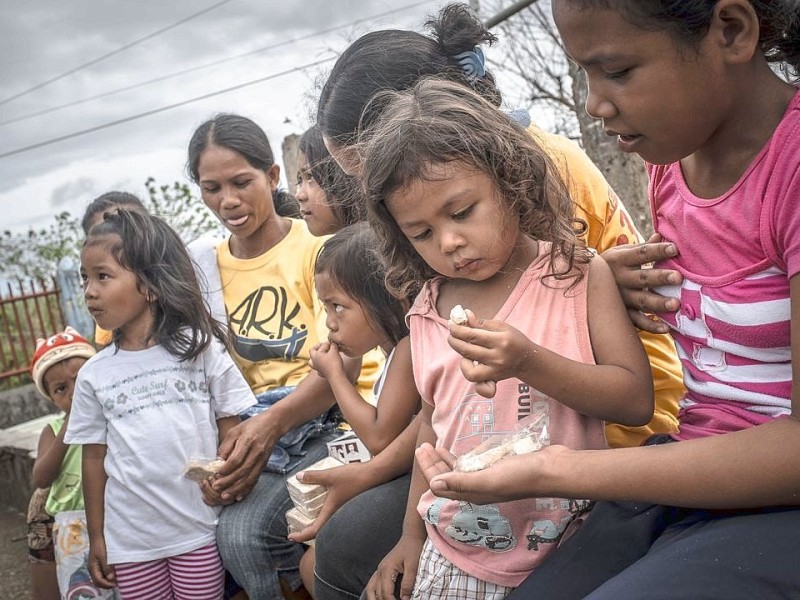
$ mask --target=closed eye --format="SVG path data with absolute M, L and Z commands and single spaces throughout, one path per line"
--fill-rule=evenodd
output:
M 431 234 L 431 229 L 427 229 L 417 234 L 407 236 L 413 241 L 420 242 L 425 240 L 429 238 Z
M 461 210 L 453 213 L 452 218 L 455 220 L 464 220 L 470 216 L 473 211 L 474 205 L 471 205 Z

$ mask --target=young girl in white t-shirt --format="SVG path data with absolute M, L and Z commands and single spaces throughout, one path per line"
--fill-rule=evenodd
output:
M 204 504 L 199 486 L 185 476 L 188 464 L 198 458 L 215 458 L 220 438 L 240 421 L 237 415 L 254 403 L 252 391 L 226 351 L 224 330 L 212 320 L 204 304 L 191 261 L 178 235 L 164 222 L 156 217 L 120 209 L 90 231 L 81 254 L 81 274 L 87 306 L 99 327 L 113 332 L 113 343 L 87 362 L 78 375 L 66 443 L 83 445 L 84 492 L 90 543 L 89 568 L 98 587 L 118 587 L 124 599 L 166 597 L 216 600 L 222 597 L 224 573 L 214 538 L 218 509 Z

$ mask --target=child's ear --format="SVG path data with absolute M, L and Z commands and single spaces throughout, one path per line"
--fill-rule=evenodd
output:
M 758 16 L 749 0 L 719 0 L 714 9 L 708 35 L 714 35 L 727 62 L 731 64 L 743 64 L 751 61 L 759 46 L 760 29 Z

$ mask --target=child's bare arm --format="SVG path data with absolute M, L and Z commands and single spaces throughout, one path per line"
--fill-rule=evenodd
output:
M 473 382 L 494 381 L 515 377 L 583 414 L 627 425 L 643 425 L 653 417 L 653 390 L 652 377 L 647 358 L 636 331 L 628 318 L 609 268 L 599 257 L 595 257 L 590 266 L 587 285 L 589 330 L 596 363 L 592 365 L 569 359 L 534 343 L 521 332 L 502 321 L 479 321 L 473 317 L 469 326 L 451 325 L 450 345 L 463 356 L 461 368 L 466 378 Z
M 104 496 L 107 477 L 104 467 L 104 461 L 108 447 L 103 444 L 88 444 L 83 446 L 82 453 L 82 481 L 85 507 L 90 546 L 89 569 L 93 580 L 98 587 L 109 588 L 116 586 L 114 568 L 108 564 L 104 533 Z
M 65 444 L 63 440 L 67 427 L 68 415 L 58 434 L 54 434 L 53 430 L 48 424 L 41 432 L 38 444 L 37 455 L 32 472 L 32 484 L 38 488 L 46 488 L 51 485 L 60 472 L 69 445 Z
M 347 379 L 342 371 L 338 373 L 328 371 L 327 377 L 344 417 L 373 456 L 378 454 L 403 431 L 419 408 L 419 395 L 414 384 L 409 341 L 407 336 L 396 345 L 392 360 L 385 374 L 385 381 L 378 406 L 373 406 L 363 399 L 354 385 Z

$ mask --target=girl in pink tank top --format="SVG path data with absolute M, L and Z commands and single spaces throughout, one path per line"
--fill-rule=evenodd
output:
M 459 456 L 494 435 L 512 432 L 520 420 L 532 414 L 545 420 L 551 442 L 580 449 L 605 448 L 604 419 L 635 426 L 648 422 L 653 412 L 653 388 L 646 355 L 628 318 L 607 265 L 578 242 L 572 202 L 546 154 L 524 130 L 475 93 L 461 85 L 428 80 L 407 91 L 382 94 L 376 101 L 385 105 L 376 124 L 362 135 L 363 172 L 370 221 L 381 241 L 389 288 L 402 296 L 427 280 L 407 317 L 415 386 L 423 401 L 418 444 L 428 443 Z M 503 598 L 556 546 L 568 524 L 587 507 L 585 500 L 548 498 L 480 505 L 434 497 L 415 465 L 402 538 L 381 565 L 366 592 L 389 591 L 401 573 L 401 595 L 417 598 Z M 456 325 L 447 320 L 457 303 L 467 307 L 467 323 Z

